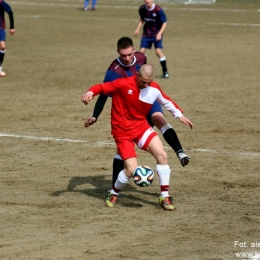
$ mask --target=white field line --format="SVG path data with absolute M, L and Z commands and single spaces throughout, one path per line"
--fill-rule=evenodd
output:
M 63 16 L 54 16 L 36 15 L 16 15 L 16 17 L 25 18 L 37 18 L 35 19 L 44 18 L 52 18 L 57 19 L 55 18 L 62 19 L 71 19 L 75 20 L 75 19 L 94 20 L 105 21 L 105 20 L 109 21 L 116 20 L 114 21 L 127 22 L 132 22 L 137 21 L 135 22 L 139 21 L 134 19 L 133 20 L 127 19 L 107 18 L 99 17 L 81 17 Z M 242 23 L 232 23 L 214 22 L 202 22 L 202 24 L 210 25 L 223 26 L 231 26 L 250 27 L 260 27 L 260 24 Z M 184 22 L 174 21 L 170 21 L 167 23 L 182 23 Z
M 204 24 L 212 25 L 216 25 L 229 26 L 239 26 L 246 27 L 244 26 L 255 27 L 260 27 L 260 24 L 244 23 L 229 23 L 217 22 L 219 23 L 215 22 L 204 22 Z
M 115 18 L 93 17 L 86 17 L 58 16 L 44 15 L 40 15 L 34 14 L 36 15 L 16 15 L 16 17 L 25 18 L 39 18 L 37 19 L 44 18 L 72 19 L 97 20 L 108 20 L 113 21 L 111 20 L 126 22 L 135 22 L 139 19 L 119 19 Z M 247 12 L 250 13 L 255 12 L 260 13 L 260 9 L 251 10 L 239 9 L 224 9 L 204 8 L 163 8 L 166 10 L 188 11 L 205 12 L 230 12 L 243 13 Z M 52 7 L 61 7 L 70 8 L 72 7 L 76 8 L 80 8 L 83 6 L 76 4 L 72 4 L 50 3 L 46 3 L 24 2 L 10 2 L 10 4 L 19 5 L 43 6 Z M 231 26 L 256 27 L 260 27 L 260 24 L 256 23 L 235 23 L 213 22 L 202 22 L 202 24 L 219 26 Z M 129 6 L 125 5 L 126 6 L 105 6 L 103 5 L 99 8 L 118 9 L 138 9 L 138 7 Z M 168 23 L 183 23 L 179 21 L 170 21 L 169 19 Z
M 260 14 L 260 9 L 249 9 L 251 10 L 245 9 L 225 9 L 205 8 L 189 8 L 185 7 L 185 8 L 164 7 L 164 10 L 168 10 L 187 11 L 194 11 L 199 12 L 197 11 L 204 12 L 234 12 L 238 13 L 253 12 L 259 12 Z M 65 7 L 76 7 L 80 8 L 83 6 L 83 2 L 82 4 L 74 4 L 54 3 L 46 3 L 26 2 L 21 2 L 9 1 L 10 5 L 27 5 L 36 6 Z M 113 5 L 107 5 L 109 6 L 103 5 L 97 5 L 96 8 L 117 9 L 135 9 L 137 10 L 141 4 L 137 4 L 137 6 L 130 6 L 126 4 L 121 6 Z
M 72 143 L 86 143 L 90 146 L 102 146 L 111 145 L 115 146 L 115 142 L 100 141 L 95 142 L 97 143 L 91 143 L 85 140 L 77 139 L 70 139 L 64 138 L 66 139 L 61 138 L 43 137 L 39 137 L 24 135 L 0 133 L 0 137 L 18 138 L 25 139 L 41 141 L 65 142 Z M 203 149 L 197 148 L 195 149 L 190 149 L 190 151 L 218 154 L 231 154 L 239 156 L 241 156 L 260 157 L 260 153 L 256 152 L 252 152 L 234 151 L 235 152 L 225 150 L 221 150 Z M 164 147 L 164 148 L 168 149 L 172 149 L 169 147 Z
M 88 142 L 84 140 L 72 139 L 63 139 L 59 138 L 43 137 L 39 137 L 23 135 L 11 134 L 0 133 L 0 137 L 11 137 L 15 138 L 28 139 L 42 141 L 55 141 L 59 142 L 59 141 L 63 142 L 67 142 L 82 143 L 86 143 Z

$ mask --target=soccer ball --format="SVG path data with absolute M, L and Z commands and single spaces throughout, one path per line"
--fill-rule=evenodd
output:
M 142 166 L 139 166 L 134 170 L 133 175 L 134 182 L 139 186 L 144 187 L 151 185 L 153 181 L 154 177 L 154 172 L 150 167 L 141 165 Z

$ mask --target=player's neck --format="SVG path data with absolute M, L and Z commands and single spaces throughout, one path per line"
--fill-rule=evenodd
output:
M 120 64 L 124 67 L 131 67 L 134 63 L 135 65 L 136 59 L 135 55 L 132 62 L 130 65 L 125 65 L 120 59 L 120 57 L 117 58 L 119 59 L 117 59 Z
M 146 7 L 147 10 L 153 10 L 155 6 L 155 3 L 153 3 L 150 8 L 147 6 Z

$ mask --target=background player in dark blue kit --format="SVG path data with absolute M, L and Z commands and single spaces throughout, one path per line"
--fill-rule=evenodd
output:
M 6 43 L 5 45 L 6 37 L 6 31 L 5 33 L 6 26 L 5 21 L 4 12 L 7 12 L 9 16 L 10 24 L 10 29 L 9 31 L 12 36 L 15 32 L 14 26 L 14 22 L 13 13 L 11 7 L 4 1 L 0 0 L 0 76 L 4 77 L 6 74 L 2 69 L 2 65 L 4 58 L 6 50 Z
M 88 8 L 89 0 L 84 0 L 84 4 L 83 8 L 84 12 L 86 10 L 88 10 Z M 92 0 L 92 5 L 91 10 L 95 11 L 93 10 L 95 10 L 97 0 Z
M 119 57 L 112 62 L 105 74 L 104 82 L 110 82 L 116 79 L 121 78 L 127 77 L 135 75 L 140 70 L 141 65 L 146 64 L 146 57 L 143 53 L 139 52 L 135 52 L 135 50 L 132 39 L 128 37 L 123 37 L 118 40 L 117 45 L 117 50 Z M 172 127 L 167 123 L 164 117 L 162 108 L 160 104 L 156 101 L 153 105 L 151 110 L 147 116 L 147 120 L 152 127 L 155 125 L 161 132 L 164 138 L 169 145 L 173 148 L 177 155 L 182 165 L 183 166 L 188 165 L 190 158 L 185 154 L 179 141 L 176 133 Z M 102 111 L 106 101 L 108 97 L 101 94 L 98 98 L 94 109 L 93 116 L 85 121 L 85 128 L 95 123 L 98 117 Z M 122 171 L 124 168 L 123 162 L 119 154 L 114 155 L 113 168 L 113 184 L 114 184 L 120 171 Z
M 155 0 L 144 0 L 145 4 L 139 7 L 139 12 L 140 20 L 135 31 L 134 30 L 134 35 L 137 36 L 142 25 L 144 24 L 143 29 L 143 33 L 140 46 L 140 52 L 145 53 L 146 49 L 150 49 L 154 43 L 155 51 L 160 61 L 162 68 L 163 73 L 162 76 L 164 78 L 168 78 L 169 75 L 166 64 L 166 58 L 162 51 L 163 46 L 162 44 L 163 36 L 163 32 L 165 31 L 167 24 L 167 18 L 162 8 L 153 2 Z

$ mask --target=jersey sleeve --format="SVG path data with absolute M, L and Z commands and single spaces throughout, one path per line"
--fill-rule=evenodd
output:
M 97 118 L 96 119 L 96 122 L 98 118 L 101 113 L 102 112 L 108 97 L 106 95 L 100 94 L 95 104 L 94 110 L 93 113 L 93 117 Z
M 103 110 L 108 97 L 107 95 L 101 94 L 100 94 L 95 104 L 94 111 L 92 116 L 96 118 L 96 122 Z M 105 76 L 103 81 L 104 83 L 111 82 L 121 77 L 120 76 L 120 75 L 113 71 L 109 68 L 106 72 Z
M 95 96 L 101 94 L 108 96 L 110 96 L 114 94 L 117 90 L 117 89 L 120 85 L 119 81 L 117 80 L 114 81 L 101 84 L 97 84 L 90 87 L 91 88 L 86 91 L 88 92 L 92 92 L 94 97 Z
M 102 112 L 103 110 L 108 97 L 109 96 L 103 95 L 105 94 L 100 94 L 95 104 L 92 117 L 96 117 L 96 123 L 99 116 Z M 113 81 L 118 78 L 119 78 L 119 75 L 111 70 L 108 69 L 106 72 L 104 79 L 104 83 Z
M 167 95 L 163 92 L 159 85 L 155 86 L 158 88 L 159 92 L 159 93 L 156 100 L 166 109 L 173 114 L 175 118 L 178 118 L 182 116 L 183 115 L 183 111 L 175 101 L 173 100 Z
M 160 9 L 158 13 L 159 13 L 159 16 L 162 23 L 163 23 L 167 22 L 167 18 L 165 12 L 164 13 L 163 9 Z
M 138 11 L 140 19 L 143 21 L 144 21 L 144 17 L 143 12 L 144 6 L 142 6 L 144 5 L 140 6 Z
M 105 73 L 104 83 L 113 81 L 121 77 L 115 72 L 111 70 L 107 70 L 106 75 Z
M 6 12 L 8 13 L 9 17 L 10 25 L 10 29 L 14 29 L 14 20 L 13 13 L 11 8 L 7 3 L 3 1 L 2 4 L 3 7 Z

